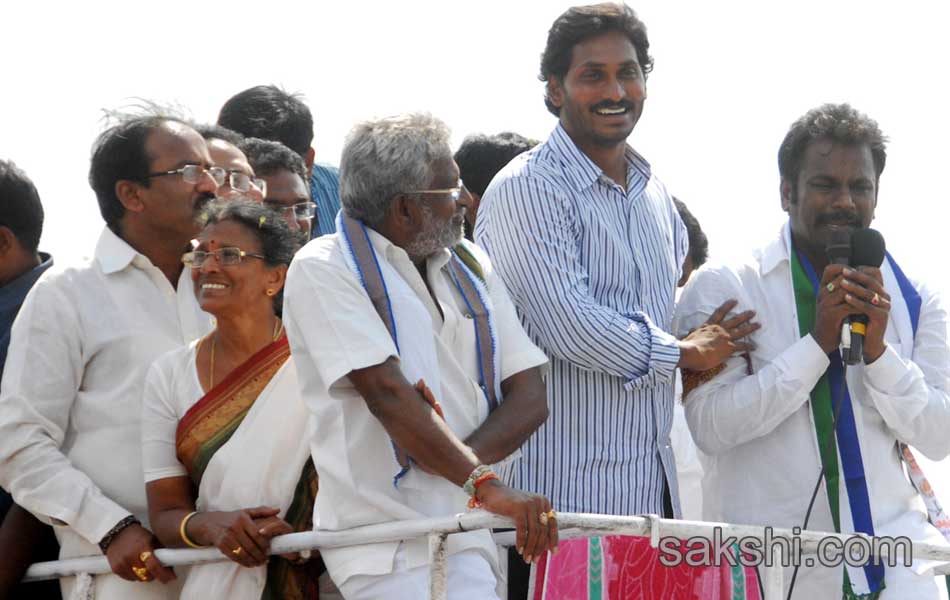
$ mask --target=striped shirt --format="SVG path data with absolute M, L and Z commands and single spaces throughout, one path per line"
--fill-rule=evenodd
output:
M 336 232 L 335 219 L 340 208 L 339 189 L 339 169 L 326 164 L 314 163 L 310 182 L 312 199 L 316 204 L 316 222 L 312 230 L 312 238 Z
M 686 230 L 664 185 L 652 174 L 650 165 L 628 146 L 626 191 L 607 177 L 572 141 L 560 124 L 545 143 L 514 159 L 492 182 L 481 201 L 475 235 L 507 285 L 529 335 L 548 354 L 551 362 L 547 383 L 550 418 L 526 443 L 513 483 L 518 487 L 546 495 L 558 510 L 612 514 L 662 513 L 664 482 L 668 482 L 675 512 L 680 513 L 670 436 L 674 396 L 673 379 L 680 352 L 676 340 L 670 333 L 675 288 L 688 247 Z

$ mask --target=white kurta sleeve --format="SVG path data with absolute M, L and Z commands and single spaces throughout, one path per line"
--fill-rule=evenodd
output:
M 924 288 L 919 290 L 922 302 L 920 319 L 911 360 L 903 358 L 890 346 L 878 360 L 864 367 L 865 382 L 870 400 L 898 439 L 917 448 L 929 458 L 939 460 L 950 454 L 950 405 L 950 351 L 947 334 L 948 318 L 938 295 Z
M 723 371 L 688 394 L 683 401 L 688 425 L 698 447 L 708 454 L 718 454 L 768 434 L 800 408 L 809 398 L 810 393 L 829 365 L 829 359 L 811 336 L 805 336 L 776 356 L 767 358 L 753 352 L 751 358 L 755 368 L 753 374 L 748 374 L 746 359 L 732 356 Z M 691 330 L 703 324 L 719 305 L 732 298 L 740 301 L 734 311 L 754 310 L 735 273 L 724 267 L 699 270 L 683 293 L 674 318 L 674 332 L 684 336 Z M 762 327 L 783 327 L 786 323 L 766 323 Z
M 42 278 L 29 293 L 14 324 L 0 394 L 0 485 L 11 493 L 16 502 L 41 518 L 50 522 L 68 525 L 92 543 L 98 543 L 107 532 L 131 513 L 103 494 L 86 473 L 74 467 L 61 449 L 65 445 L 74 402 L 83 383 L 84 361 L 80 319 L 74 308 L 74 301 L 63 294 L 60 286 L 67 282 L 51 282 Z
M 393 340 L 356 276 L 346 268 L 314 257 L 294 260 L 288 272 L 284 304 L 284 320 L 297 369 L 316 369 L 328 389 L 353 370 L 381 364 L 389 358 L 398 356 Z

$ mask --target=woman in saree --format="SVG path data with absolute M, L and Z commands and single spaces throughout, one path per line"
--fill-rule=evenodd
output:
M 166 547 L 217 547 L 228 560 L 190 567 L 181 598 L 316 598 L 320 559 L 305 561 L 300 557 L 267 557 L 271 537 L 312 528 L 312 511 L 317 485 L 307 434 L 309 413 L 301 401 L 295 369 L 278 311 L 286 271 L 296 249 L 295 239 L 281 215 L 257 203 L 238 201 L 212 207 L 195 249 L 182 258 L 192 271 L 195 292 L 202 309 L 216 317 L 216 328 L 208 335 L 159 359 L 152 367 L 146 383 L 143 407 L 143 454 L 150 521 L 156 535 Z

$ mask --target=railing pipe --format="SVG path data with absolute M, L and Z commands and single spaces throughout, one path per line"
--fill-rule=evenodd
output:
M 271 554 L 281 554 L 310 549 L 396 541 L 426 537 L 432 534 L 448 534 L 487 528 L 512 527 L 512 521 L 480 510 L 450 517 L 383 523 L 344 530 L 295 533 L 273 538 L 270 549 Z M 764 528 L 760 526 L 688 521 L 631 516 L 614 516 L 572 513 L 558 513 L 560 539 L 604 535 L 619 535 L 688 538 L 699 537 L 710 539 L 718 527 L 724 536 L 763 538 Z M 59 578 L 84 573 L 97 574 L 111 572 L 105 556 L 94 556 L 33 564 L 28 571 L 25 581 Z M 201 549 L 158 549 L 154 555 L 165 565 L 174 566 L 228 560 L 216 548 Z M 772 529 L 772 538 L 799 538 L 803 554 L 815 554 L 820 540 L 832 536 L 844 541 L 856 536 L 872 539 L 862 533 L 853 535 L 808 531 L 794 532 L 789 529 Z M 914 558 L 950 562 L 950 546 L 914 542 Z M 513 545 L 514 533 L 495 534 L 495 540 L 503 545 Z M 882 559 L 887 557 L 886 546 L 880 546 Z

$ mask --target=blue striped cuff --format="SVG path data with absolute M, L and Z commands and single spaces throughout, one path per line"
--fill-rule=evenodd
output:
M 625 391 L 630 391 L 658 385 L 671 383 L 680 357 L 680 349 L 677 338 L 654 325 L 647 315 L 641 312 L 625 315 L 632 321 L 630 328 L 640 328 L 643 338 L 650 339 L 650 346 L 647 350 L 648 354 L 648 367 L 646 373 L 632 377 L 624 385 Z

